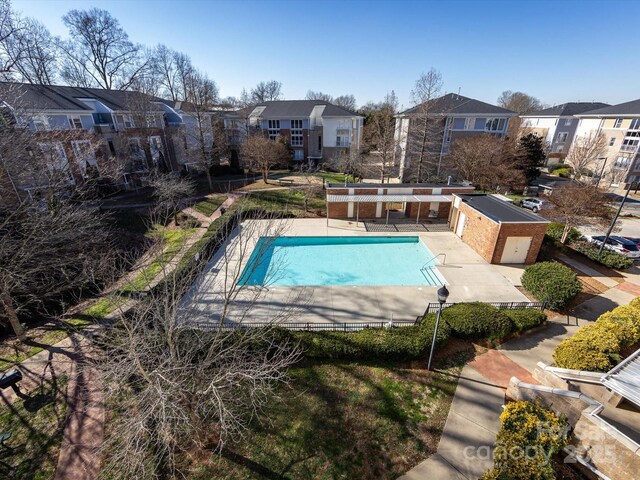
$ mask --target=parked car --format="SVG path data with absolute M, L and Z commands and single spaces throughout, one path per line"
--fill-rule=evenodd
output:
M 636 244 L 636 245 L 640 245 L 640 238 L 630 237 L 622 237 Z
M 531 209 L 535 213 L 544 208 L 546 204 L 544 200 L 537 198 L 525 198 L 520 201 L 520 206 L 524 208 Z
M 630 258 L 634 258 L 635 259 L 640 258 L 640 248 L 638 244 L 624 237 L 614 236 L 610 236 L 605 245 L 605 248 L 617 252 Z M 603 234 L 602 236 L 591 236 L 587 237 L 588 241 L 597 245 L 602 245 L 605 238 Z

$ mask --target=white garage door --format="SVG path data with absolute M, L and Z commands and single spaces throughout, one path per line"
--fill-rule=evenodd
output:
M 508 237 L 506 241 L 500 263 L 507 264 L 524 264 L 532 241 L 532 237 Z

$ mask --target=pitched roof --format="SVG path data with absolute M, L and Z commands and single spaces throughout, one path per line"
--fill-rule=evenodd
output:
M 640 99 L 631 101 L 585 112 L 581 116 L 618 116 L 625 115 L 640 116 Z
M 114 111 L 126 111 L 130 109 L 131 102 L 137 95 L 145 95 L 152 103 L 161 99 L 136 92 L 117 90 L 49 85 L 40 85 L 6 82 L 0 82 L 0 99 L 15 108 L 46 111 L 53 110 L 75 110 L 93 110 L 79 99 L 95 99 Z
M 309 117 L 314 107 L 319 106 L 325 106 L 322 115 L 324 117 L 348 117 L 359 116 L 358 114 L 349 111 L 343 108 L 321 100 L 283 100 L 281 101 L 269 101 L 260 103 L 255 107 L 265 107 L 260 116 L 266 119 L 270 118 L 301 117 Z
M 433 100 L 429 106 L 430 112 L 434 114 L 450 115 L 453 114 L 492 114 L 512 116 L 516 116 L 517 113 L 507 109 L 478 100 L 462 96 L 462 95 L 451 93 Z M 419 109 L 423 103 L 402 112 L 398 115 L 406 115 L 420 112 Z
M 609 104 L 598 102 L 568 102 L 563 104 L 558 105 L 523 115 L 523 117 L 544 117 L 567 116 L 571 116 L 583 113 L 592 110 L 610 106 Z

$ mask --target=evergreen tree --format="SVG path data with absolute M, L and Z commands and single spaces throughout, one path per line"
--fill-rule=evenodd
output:
M 542 139 L 538 136 L 532 133 L 530 133 L 520 138 L 519 142 L 522 155 L 521 163 L 523 172 L 528 182 L 530 182 L 535 179 L 540 175 L 540 168 L 544 163 L 546 159 L 546 154 Z

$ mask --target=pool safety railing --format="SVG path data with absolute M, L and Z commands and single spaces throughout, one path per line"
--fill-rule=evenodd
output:
M 433 256 L 422 266 L 420 270 L 427 280 L 431 282 L 435 281 L 435 285 L 442 283 L 442 281 L 439 276 L 434 270 L 437 264 L 431 264 L 431 262 L 441 256 L 443 257 L 442 265 L 446 264 L 446 253 L 440 253 L 434 256 Z

